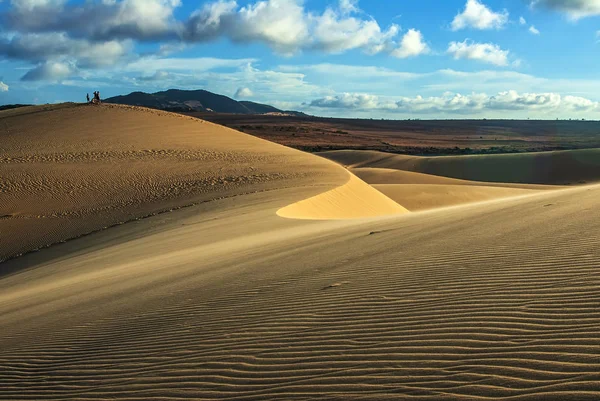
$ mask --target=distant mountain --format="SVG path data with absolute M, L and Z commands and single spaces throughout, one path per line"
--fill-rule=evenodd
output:
M 251 111 L 251 114 L 257 114 L 278 113 L 282 113 L 282 110 L 276 108 L 272 106 L 253 102 L 249 101 L 240 101 L 239 103 L 246 107 L 247 109 Z
M 104 99 L 104 102 L 109 103 L 130 105 L 147 107 L 169 111 L 186 112 L 192 111 L 199 112 L 234 113 L 235 114 L 285 114 L 297 116 L 305 115 L 304 113 L 292 111 L 283 111 L 272 106 L 248 101 L 237 101 L 226 96 L 217 94 L 204 90 L 186 90 L 171 89 L 150 94 L 143 92 L 134 92 L 127 95 L 113 97 Z

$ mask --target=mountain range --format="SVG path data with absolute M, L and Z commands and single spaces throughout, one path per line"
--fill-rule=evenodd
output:
M 287 111 L 279 109 L 269 105 L 247 101 L 237 101 L 226 96 L 217 94 L 204 90 L 187 90 L 169 89 L 169 90 L 153 93 L 137 92 L 133 92 L 127 95 L 117 96 L 102 100 L 107 103 L 121 104 L 146 107 L 163 110 L 181 112 L 209 112 L 243 114 L 277 114 L 299 116 L 305 115 L 304 113 L 293 111 Z

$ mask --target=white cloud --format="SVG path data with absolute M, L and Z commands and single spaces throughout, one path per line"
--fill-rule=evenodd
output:
M 12 0 L 13 8 L 7 12 L 4 20 L 12 30 L 20 32 L 65 32 L 74 37 L 83 37 L 96 40 L 126 39 L 147 40 L 175 38 L 178 27 L 173 14 L 175 9 L 181 5 L 181 0 L 119 0 L 86 1 L 81 4 L 74 4 L 64 0 Z
M 529 29 L 529 32 L 535 35 L 539 35 L 540 33 L 540 31 L 539 30 L 534 27 L 536 26 L 531 25 Z
M 328 108 L 359 109 L 365 110 L 366 109 L 380 109 L 384 108 L 378 96 L 366 94 L 360 94 L 345 93 L 333 96 L 328 96 L 314 100 L 310 104 L 311 107 Z M 393 107 L 392 104 L 389 105 Z
M 154 52 L 156 59 L 181 50 L 189 43 L 209 41 L 223 36 L 237 43 L 255 42 L 264 43 L 280 54 L 289 55 L 306 50 L 316 50 L 331 54 L 360 50 L 367 54 L 387 53 L 401 58 L 418 56 L 430 51 L 419 30 L 409 29 L 401 38 L 399 25 L 393 24 L 382 28 L 377 21 L 358 8 L 358 0 L 340 0 L 321 11 L 307 9 L 303 0 L 252 0 L 242 6 L 234 0 L 218 0 L 206 3 L 186 20 L 176 20 L 174 12 L 182 4 L 182 0 L 102 0 L 75 2 L 64 0 L 12 0 L 2 17 L 10 34 L 0 38 L 0 57 L 29 61 L 39 65 L 49 62 L 71 65 L 80 70 L 130 63 L 139 69 L 134 43 L 139 41 L 158 42 L 160 48 Z M 166 68 L 163 64 L 144 69 L 145 76 Z M 147 63 L 150 58 L 144 55 L 139 63 Z
M 586 98 L 571 96 L 562 96 L 556 93 L 526 93 L 520 94 L 513 90 L 508 90 L 489 97 L 486 93 L 473 93 L 469 95 L 448 92 L 440 96 L 424 97 L 420 96 L 410 97 L 402 97 L 398 99 L 386 98 L 368 94 L 355 94 L 347 93 L 320 98 L 312 101 L 308 106 L 323 109 L 379 110 L 390 112 L 418 114 L 479 114 L 483 112 L 502 112 L 519 111 L 539 113 L 576 112 L 600 112 L 600 103 Z
M 519 19 L 519 24 L 522 25 L 526 25 L 527 23 L 524 17 L 522 15 Z
M 124 0 L 118 3 L 113 0 L 104 0 L 104 4 L 116 5 L 116 9 L 113 16 L 110 20 L 102 22 L 107 23 L 105 27 L 97 27 L 97 29 L 116 30 L 131 30 L 141 37 L 152 37 L 169 31 L 172 25 L 174 9 L 181 5 L 181 0 Z
M 51 81 L 58 81 L 76 74 L 76 69 L 72 66 L 70 64 L 58 62 L 48 62 L 41 64 L 26 73 L 21 79 L 24 81 L 38 81 L 42 80 Z
M 256 61 L 256 59 L 224 59 L 208 57 L 186 58 L 163 58 L 151 56 L 141 58 L 130 63 L 122 69 L 129 71 L 147 73 L 151 73 L 158 70 L 163 71 L 186 71 L 192 73 L 209 71 L 219 69 L 236 69 L 247 65 Z
M 9 90 L 9 86 L 3 82 L 1 80 L 0 83 L 0 92 L 7 92 Z
M 358 0 L 339 0 L 339 7 L 342 12 L 347 13 L 359 12 L 358 4 Z
M 426 54 L 430 52 L 428 45 L 424 42 L 423 37 L 420 31 L 414 29 L 410 29 L 403 37 L 400 43 L 399 47 L 392 51 L 391 55 L 398 58 L 403 58 L 414 57 L 422 54 Z
M 567 108 L 574 111 L 599 111 L 600 109 L 599 103 L 586 98 L 567 95 L 563 97 L 563 101 Z
M 235 39 L 239 41 L 262 41 L 270 44 L 276 49 L 285 52 L 295 50 L 299 44 L 307 41 L 308 29 L 303 7 L 297 0 L 269 0 L 267 1 L 260 1 L 242 8 L 238 12 L 234 25 L 230 27 Z
M 450 42 L 447 52 L 455 59 L 464 59 L 475 60 L 499 66 L 506 66 L 509 64 L 508 59 L 509 51 L 501 49 L 498 45 L 490 43 L 474 43 L 466 40 L 462 42 Z
M 506 10 L 499 12 L 495 12 L 482 3 L 478 0 L 467 0 L 464 11 L 456 15 L 451 25 L 452 30 L 456 31 L 466 28 L 472 28 L 481 30 L 494 29 L 501 29 L 508 21 L 509 14 Z
M 254 95 L 252 91 L 249 88 L 245 87 L 239 87 L 234 96 L 234 98 L 238 99 L 245 98 L 249 98 L 253 96 Z
M 83 39 L 72 39 L 64 33 L 40 33 L 36 34 L 14 35 L 10 41 L 0 41 L 0 55 L 5 55 L 6 57 L 36 62 L 51 61 L 64 61 L 68 59 L 82 67 L 95 67 L 112 65 L 128 54 L 133 44 L 129 41 L 120 41 L 114 40 L 102 42 L 93 42 Z
M 530 4 L 534 7 L 539 6 L 565 13 L 569 19 L 576 20 L 587 17 L 598 15 L 600 15 L 600 0 L 530 0 Z
M 191 41 L 205 41 L 221 36 L 225 36 L 236 42 L 264 42 L 279 52 L 286 53 L 294 52 L 308 40 L 308 21 L 302 5 L 298 0 L 264 0 L 239 8 L 235 1 L 218 0 L 212 3 L 208 3 L 194 13 L 186 24 L 185 39 Z
M 287 55 L 303 50 L 319 50 L 328 53 L 340 53 L 357 48 L 368 54 L 394 51 L 398 46 L 396 39 L 400 31 L 399 27 L 394 23 L 384 30 L 375 19 L 364 14 L 359 8 L 357 0 L 340 0 L 336 7 L 328 7 L 321 13 L 306 10 L 302 0 L 261 0 L 240 8 L 235 1 L 218 0 L 212 3 L 208 3 L 194 13 L 186 24 L 184 35 L 185 40 L 202 42 L 224 36 L 235 42 L 260 42 L 266 44 L 278 52 Z M 421 51 L 427 48 L 422 42 L 414 43 L 416 30 L 410 30 L 406 46 L 414 46 L 406 49 L 408 55 L 416 52 L 414 45 L 421 45 Z
M 362 19 L 347 15 L 348 11 L 341 12 L 329 8 L 321 15 L 308 17 L 311 22 L 311 38 L 314 48 L 320 49 L 330 53 L 340 53 L 352 49 L 362 49 L 371 54 L 379 53 L 393 46 L 393 40 L 400 30 L 397 25 L 393 24 L 384 32 L 374 19 Z

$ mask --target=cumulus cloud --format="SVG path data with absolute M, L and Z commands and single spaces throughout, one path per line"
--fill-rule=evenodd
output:
M 236 0 L 218 0 L 205 3 L 185 20 L 176 20 L 174 10 L 181 5 L 181 0 L 107 0 L 72 3 L 65 0 L 12 0 L 13 7 L 4 15 L 4 21 L 14 31 L 23 33 L 66 32 L 69 36 L 97 41 L 101 40 L 130 39 L 140 41 L 165 40 L 177 40 L 187 42 L 200 42 L 212 40 L 219 37 L 225 37 L 235 42 L 262 42 L 284 55 L 305 49 L 316 49 L 331 53 L 338 53 L 353 49 L 361 49 L 370 54 L 393 50 L 399 27 L 393 23 L 384 30 L 374 18 L 364 14 L 358 7 L 358 0 L 338 0 L 337 6 L 329 6 L 322 12 L 309 11 L 305 8 L 303 0 L 257 0 L 241 7 Z
M 314 48 L 320 49 L 330 53 L 339 53 L 356 48 L 363 49 L 368 53 L 374 54 L 383 51 L 388 47 L 393 46 L 393 40 L 399 31 L 399 27 L 393 23 L 387 30 L 382 30 L 378 23 L 373 19 L 363 19 L 348 15 L 348 13 L 357 11 L 355 5 L 352 8 L 339 11 L 329 8 L 321 15 L 316 16 L 312 15 L 308 16 L 309 25 L 312 29 L 311 39 L 314 43 Z
M 410 97 L 403 97 L 396 100 L 384 99 L 374 95 L 345 93 L 333 96 L 329 96 L 314 100 L 308 104 L 312 107 L 340 109 L 391 111 L 401 113 L 426 114 L 434 113 L 449 114 L 471 114 L 489 111 L 515 111 L 540 112 L 546 113 L 570 111 L 575 112 L 600 112 L 600 103 L 589 99 L 573 96 L 562 96 L 556 93 L 519 93 L 513 90 L 508 90 L 489 97 L 486 93 L 475 93 L 468 95 L 462 95 L 458 93 L 446 93 L 441 96 L 424 97 L 420 96 Z
M 82 39 L 72 39 L 64 33 L 45 33 L 41 34 L 14 35 L 11 40 L 0 41 L 0 55 L 10 58 L 39 62 L 67 58 L 76 59 L 80 67 L 93 67 L 111 65 L 126 55 L 133 45 L 128 41 L 118 41 L 114 40 L 103 42 L 92 42 Z
M 181 4 L 181 0 L 102 0 L 77 2 L 65 0 L 11 0 L 8 8 L 0 12 L 0 22 L 10 34 L 0 37 L 0 57 L 29 61 L 39 66 L 50 62 L 73 66 L 78 69 L 112 66 L 125 61 L 132 62 L 141 56 L 134 53 L 134 43 L 143 41 L 164 43 L 153 54 L 162 57 L 181 50 L 189 44 L 223 38 L 239 43 L 263 43 L 285 56 L 306 50 L 334 54 L 356 49 L 368 54 L 386 53 L 402 59 L 428 53 L 429 49 L 420 31 L 411 28 L 400 37 L 400 26 L 393 24 L 384 28 L 374 19 L 359 9 L 358 0 L 341 0 L 319 12 L 306 9 L 303 0 L 253 0 L 243 6 L 234 0 L 213 0 L 204 4 L 187 18 L 177 20 L 174 12 Z M 162 70 L 157 66 L 152 71 Z
M 482 30 L 493 29 L 501 29 L 508 21 L 509 14 L 506 10 L 499 12 L 495 12 L 482 3 L 478 0 L 467 0 L 464 10 L 460 13 L 456 15 L 451 25 L 452 30 L 456 31 L 461 29 L 470 28 Z
M 63 0 L 12 0 L 13 8 L 9 10 L 4 19 L 9 27 L 16 31 L 23 32 L 67 32 L 72 36 L 98 40 L 124 39 L 151 40 L 173 37 L 176 33 L 177 25 L 173 15 L 174 9 L 181 5 L 181 0 L 105 0 L 98 2 L 87 1 L 80 4 L 70 4 Z
M 310 12 L 305 9 L 302 0 L 263 0 L 240 8 L 235 1 L 219 0 L 216 2 L 208 3 L 192 14 L 191 18 L 187 21 L 183 36 L 185 40 L 198 42 L 212 40 L 218 37 L 226 37 L 235 42 L 260 42 L 266 44 L 280 53 L 291 54 L 301 50 L 317 50 L 329 53 L 339 53 L 358 48 L 369 54 L 394 51 L 398 45 L 395 41 L 401 29 L 394 23 L 384 30 L 374 18 L 363 15 L 356 0 L 340 0 L 337 7 L 328 7 L 321 13 Z M 414 39 L 416 31 L 411 30 L 408 39 Z
M 423 36 L 420 31 L 414 29 L 410 29 L 403 37 L 400 43 L 400 46 L 392 51 L 391 55 L 398 58 L 403 58 L 414 57 L 422 54 L 426 54 L 430 52 L 428 45 L 424 41 Z
M 539 35 L 540 33 L 540 31 L 539 30 L 534 27 L 536 26 L 531 25 L 529 29 L 529 32 L 535 35 Z
M 0 83 L 0 92 L 7 92 L 9 90 L 9 86 L 3 82 L 1 80 Z
M 237 99 L 245 98 L 249 98 L 253 96 L 254 95 L 252 91 L 249 88 L 245 87 L 241 87 L 239 88 L 238 88 L 234 96 Z
M 521 25 L 525 25 L 527 24 L 526 20 L 522 15 L 519 19 L 519 24 Z
M 20 79 L 24 81 L 38 81 L 42 80 L 53 81 L 59 81 L 76 74 L 76 69 L 72 66 L 66 63 L 54 62 L 48 62 L 41 64 L 29 71 Z
M 509 64 L 508 59 L 509 51 L 501 49 L 498 45 L 490 43 L 477 43 L 466 41 L 460 42 L 450 42 L 447 52 L 455 59 L 464 59 L 475 60 L 499 66 L 506 66 Z
M 314 100 L 310 104 L 311 107 L 327 108 L 360 109 L 364 110 L 373 109 L 380 109 L 385 108 L 378 96 L 366 94 L 359 94 L 345 93 L 340 95 L 328 96 Z
M 575 20 L 596 15 L 600 15 L 600 0 L 529 0 L 530 5 L 534 7 L 538 6 L 558 11 L 567 15 L 570 19 Z

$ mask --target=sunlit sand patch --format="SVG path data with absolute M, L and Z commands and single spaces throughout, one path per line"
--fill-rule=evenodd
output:
M 277 214 L 282 217 L 298 219 L 346 219 L 372 217 L 407 213 L 408 210 L 373 188 L 351 173 L 349 180 L 345 185 L 315 196 L 295 203 L 278 210 Z

